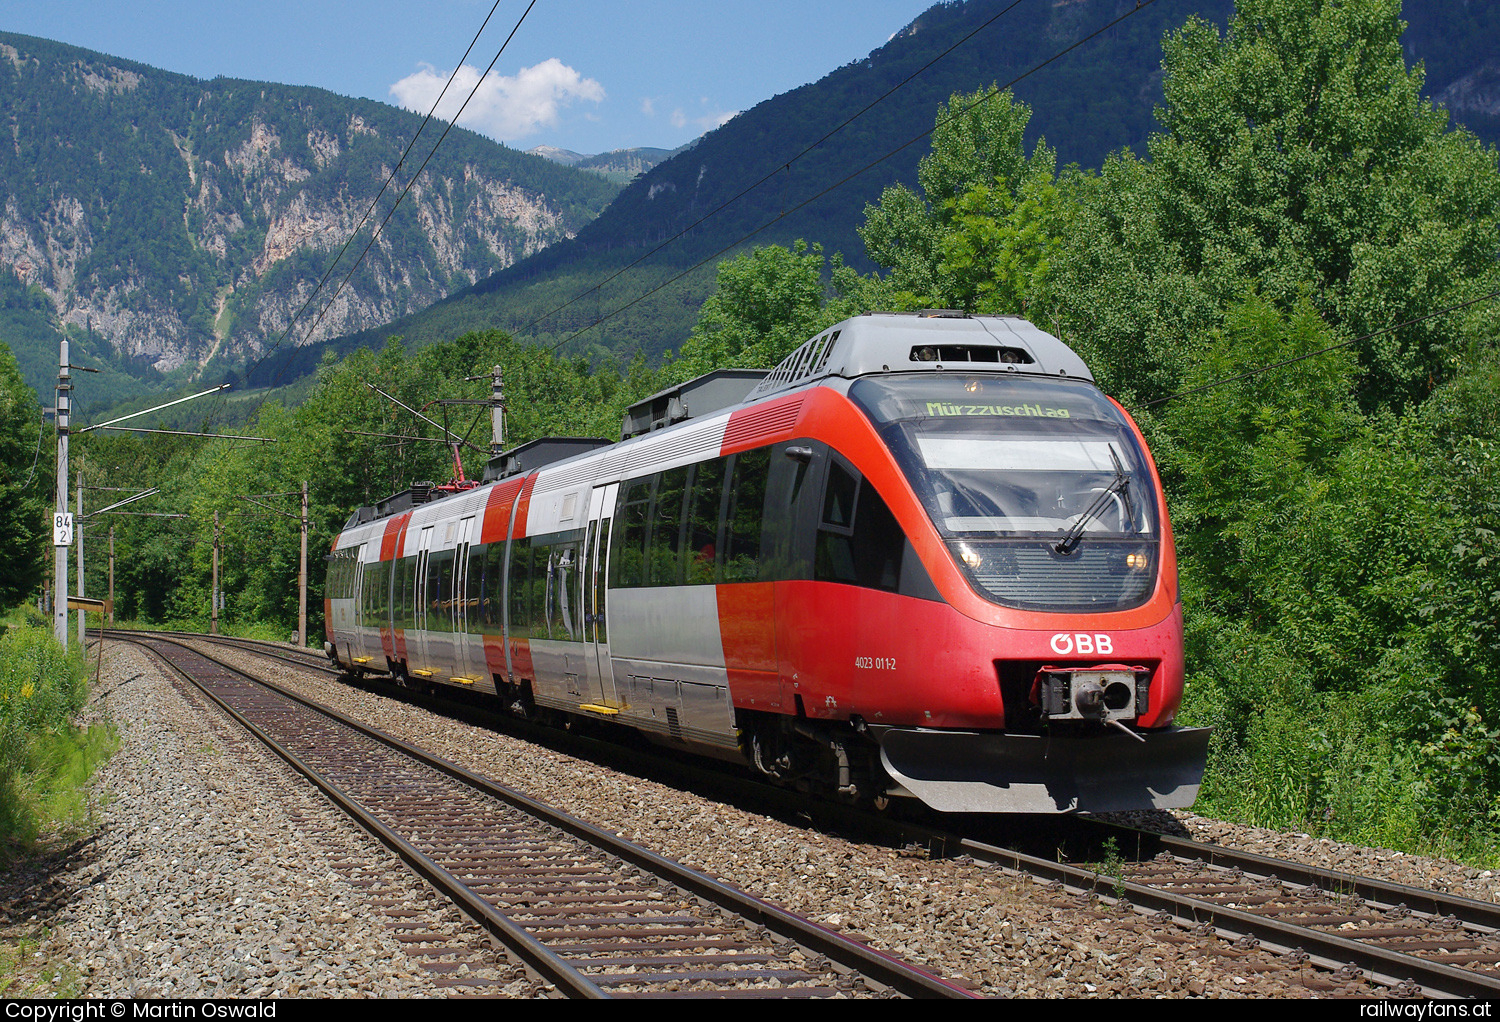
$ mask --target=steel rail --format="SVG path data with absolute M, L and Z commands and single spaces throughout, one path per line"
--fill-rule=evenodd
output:
M 1281 946 L 1316 950 L 1321 965 L 1334 970 L 1353 963 L 1386 983 L 1417 982 L 1432 990 L 1461 996 L 1494 997 L 1500 993 L 1500 980 L 1490 975 L 1424 959 L 1355 939 L 1231 909 L 1207 900 L 1166 893 L 1147 884 L 1127 883 L 1120 885 L 1132 903 L 1171 913 L 1177 919 L 1197 923 L 1208 917 L 1224 928 Z M 1472 930 L 1500 931 L 1500 906 L 1458 896 L 1302 864 L 1116 825 L 1108 825 L 1186 860 L 1199 859 L 1218 868 L 1239 868 L 1253 875 L 1270 876 L 1294 885 L 1358 897 L 1376 905 L 1403 906 L 1417 913 L 1456 917 Z M 1017 868 L 1105 894 L 1118 886 L 1112 877 L 1100 883 L 1097 871 L 1071 869 L 1065 865 L 1007 850 L 1017 861 L 1029 860 L 1031 865 Z M 918 825 L 914 830 L 942 855 L 964 850 L 981 858 L 987 857 L 980 849 L 995 847 L 951 834 L 940 833 Z M 913 834 L 912 828 L 882 820 L 894 833 Z
M 1150 835 L 1161 847 L 1182 858 L 1200 858 L 1209 865 L 1243 869 L 1263 875 L 1269 874 L 1298 885 L 1358 896 L 1368 901 L 1391 906 L 1404 905 L 1411 910 L 1439 916 L 1451 915 L 1464 922 L 1500 932 L 1500 905 L 1460 896 L 1268 857 L 1255 853 L 1205 844 L 1171 835 Z
M 1419 984 L 1429 996 L 1448 996 L 1493 999 L 1500 995 L 1500 978 L 1422 959 L 1325 932 L 1272 919 L 1091 870 L 964 838 L 960 847 L 975 858 L 1000 864 L 1020 873 L 1043 876 L 1104 897 L 1118 896 L 1139 907 L 1167 913 L 1181 922 L 1197 924 L 1207 922 L 1284 947 L 1307 949 L 1331 969 L 1347 962 L 1371 974 L 1373 978 L 1396 986 L 1404 981 Z
M 341 788 L 289 750 L 210 689 L 198 683 L 193 676 L 149 645 L 152 641 L 182 645 L 174 640 L 159 637 L 136 641 L 156 653 L 162 663 L 191 684 L 327 796 L 337 806 L 406 862 L 411 868 L 459 905 L 542 977 L 575 998 L 602 999 L 609 995 L 474 893 L 449 872 L 346 795 Z M 200 652 L 181 647 L 245 678 L 249 676 Z M 272 685 L 278 694 L 290 695 Z
M 106 636 L 117 640 L 132 641 L 139 637 L 157 637 L 175 641 L 193 641 L 245 651 L 284 662 L 293 666 L 336 676 L 344 676 L 345 672 L 335 666 L 323 653 L 308 648 L 288 649 L 284 643 L 232 636 L 170 631 L 138 631 L 106 629 Z
M 916 967 L 635 844 L 615 834 L 538 801 L 518 791 L 423 750 L 307 698 L 231 666 L 176 639 L 157 635 L 154 640 L 179 646 L 221 668 L 264 687 L 481 792 L 669 882 L 691 894 L 761 926 L 905 996 L 973 999 L 978 995 Z M 448 881 L 463 886 L 439 865 L 372 818 L 370 830 L 384 842 L 388 837 L 406 848 L 397 852 L 420 872 L 449 880 L 433 880 L 448 891 Z M 317 772 L 277 745 L 262 731 L 226 705 L 227 711 L 311 780 Z M 487 927 L 491 916 L 505 922 L 505 933 L 516 926 L 489 904 L 468 892 Z M 579 996 L 609 996 L 559 959 L 559 963 L 598 993 L 582 988 Z M 537 968 L 561 988 L 573 989 L 567 972 L 554 979 L 544 968 Z M 317 785 L 343 806 L 345 800 L 329 791 L 327 779 L 315 779 Z M 548 958 L 539 959 L 545 967 L 555 955 L 538 945 Z M 361 810 L 357 817 L 363 826 L 368 815 Z M 224 702 L 208 693 L 221 707 Z M 527 943 L 533 939 L 521 930 Z

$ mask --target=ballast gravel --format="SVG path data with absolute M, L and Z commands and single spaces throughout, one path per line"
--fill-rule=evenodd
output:
M 215 709 L 178 690 L 139 649 L 111 643 L 92 708 L 119 729 L 122 747 L 98 778 L 97 833 L 42 875 L 0 877 L 0 916 L 12 929 L 29 927 L 55 984 L 87 997 L 437 997 L 457 993 L 528 998 L 540 992 L 503 963 L 491 965 L 485 986 L 453 985 L 452 977 L 483 965 L 435 967 L 432 956 L 409 955 L 396 937 L 400 926 L 459 932 L 466 926 L 396 860 Z M 964 860 L 931 860 L 818 833 L 564 755 L 245 653 L 223 655 L 359 719 L 717 877 L 992 997 L 1249 997 L 1382 996 L 1382 989 L 1222 939 L 1065 894 Z M 1500 876 L 1463 865 L 1232 825 L 1177 812 L 1177 824 L 1199 839 L 1500 902 Z M 1146 814 L 1137 825 L 1172 823 L 1161 814 Z

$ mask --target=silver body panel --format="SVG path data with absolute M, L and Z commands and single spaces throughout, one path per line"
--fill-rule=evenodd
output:
M 743 403 L 691 418 L 683 395 L 661 400 L 661 429 L 650 400 L 641 417 L 647 432 L 509 477 L 495 473 L 493 483 L 412 507 L 395 557 L 415 558 L 416 586 L 403 611 L 415 624 L 404 632 L 406 668 L 439 683 L 461 683 L 494 693 L 498 682 L 527 687 L 538 706 L 622 724 L 659 739 L 721 753 L 741 747 L 720 629 L 717 588 L 710 584 L 607 588 L 610 543 L 621 482 L 704 461 L 785 435 L 799 419 L 801 402 L 797 395 L 743 415 L 749 405 L 824 386 L 842 395 L 861 377 L 971 370 L 1092 380 L 1087 366 L 1062 342 L 1018 318 L 873 315 L 846 320 L 808 341 L 751 390 Z M 1112 733 L 1084 740 L 893 727 L 879 732 L 880 761 L 899 789 L 940 810 L 964 812 L 1066 812 L 1191 805 L 1201 782 L 1208 731 L 1174 729 L 1147 735 L 1145 756 L 1130 737 Z M 561 588 L 542 622 L 534 614 L 520 630 L 490 634 L 491 660 L 467 606 L 468 596 L 443 608 L 424 601 L 426 568 L 432 556 L 451 556 L 458 587 L 472 570 L 469 556 L 483 535 L 504 544 L 503 620 L 511 627 L 510 555 L 525 540 L 533 553 L 545 547 L 545 579 Z M 388 655 L 379 624 L 359 621 L 360 599 L 330 599 L 328 628 L 341 657 L 357 653 L 378 670 Z M 366 569 L 379 558 L 389 518 L 347 528 L 334 543 L 338 551 L 357 548 Z M 491 493 L 523 479 L 527 482 L 505 513 L 486 518 Z

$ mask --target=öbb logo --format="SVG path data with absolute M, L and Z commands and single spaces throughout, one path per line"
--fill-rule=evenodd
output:
M 1109 635 L 1100 633 L 1056 633 L 1051 637 L 1050 644 L 1052 650 L 1059 655 L 1068 655 L 1076 653 L 1080 655 L 1093 654 L 1107 655 L 1113 653 L 1112 639 Z

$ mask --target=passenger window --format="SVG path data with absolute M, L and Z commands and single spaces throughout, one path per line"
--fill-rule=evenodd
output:
M 760 448 L 734 456 L 728 498 L 725 505 L 724 550 L 722 576 L 724 582 L 740 582 L 757 581 L 761 578 L 762 526 L 770 461 L 770 448 Z
M 854 517 L 853 513 L 858 480 L 837 461 L 831 465 L 825 493 L 822 519 L 823 525 L 844 528 L 851 527 Z
M 649 510 L 655 476 L 650 476 L 622 484 L 615 517 L 617 525 L 612 536 L 613 548 L 610 553 L 609 584 L 611 588 L 639 587 L 645 584 L 644 553 Z
M 581 607 L 577 606 L 579 557 L 579 541 L 559 542 L 549 548 L 546 566 L 546 635 L 552 639 L 577 641 L 581 639 Z
M 648 558 L 648 585 L 669 586 L 682 584 L 684 575 L 681 551 L 684 505 L 687 481 L 687 466 L 661 473 L 653 510 Z
M 452 631 L 453 599 L 454 551 L 448 550 L 429 553 L 427 572 L 427 629 L 434 631 Z
M 712 584 L 716 579 L 717 542 L 724 488 L 725 459 L 714 459 L 694 466 L 690 504 L 691 512 L 689 521 L 686 578 L 687 584 Z
M 415 577 L 417 556 L 402 558 L 400 563 L 399 600 L 396 617 L 397 623 L 401 628 L 414 628 L 413 610 Z
M 485 549 L 483 575 L 481 594 L 481 616 L 482 628 L 486 633 L 499 634 L 502 626 L 502 611 L 504 558 L 505 542 L 501 540 L 489 544 Z
M 534 609 L 536 605 L 534 597 L 533 545 L 530 538 L 517 538 L 512 543 L 509 583 L 509 632 L 512 637 L 530 638 L 533 634 Z

